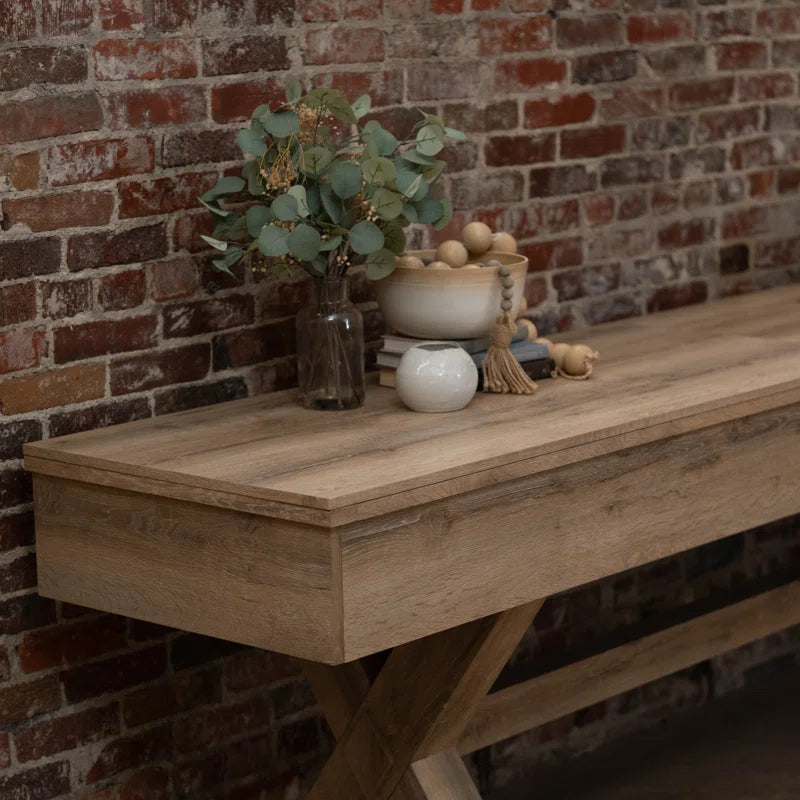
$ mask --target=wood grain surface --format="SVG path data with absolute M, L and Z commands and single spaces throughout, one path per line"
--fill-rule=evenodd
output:
M 290 393 L 257 397 L 26 445 L 29 467 L 45 473 L 50 461 L 104 473 L 105 484 L 135 490 L 134 482 L 167 491 L 169 486 L 199 502 L 226 507 L 245 506 L 254 514 L 263 506 L 265 515 L 301 519 L 341 524 L 428 500 L 435 490 L 442 498 L 494 484 L 518 463 L 540 458 L 539 468 L 548 469 L 548 457 L 557 463 L 565 451 L 591 444 L 597 454 L 615 452 L 625 437 L 640 436 L 646 441 L 648 429 L 665 425 L 702 427 L 726 409 L 733 415 L 747 413 L 747 403 L 763 404 L 780 394 L 788 402 L 800 402 L 800 287 L 793 286 L 565 334 L 564 341 L 587 341 L 602 353 L 595 376 L 589 382 L 547 381 L 533 397 L 479 395 L 466 410 L 448 414 L 416 414 L 403 408 L 393 390 L 373 387 L 363 409 L 333 414 L 303 410 L 294 404 Z

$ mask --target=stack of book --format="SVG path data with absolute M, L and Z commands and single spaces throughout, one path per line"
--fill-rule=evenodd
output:
M 547 344 L 539 342 L 527 341 L 523 338 L 525 333 L 523 328 L 510 344 L 510 350 L 531 379 L 536 380 L 551 377 L 555 367 L 554 362 L 548 356 Z M 394 335 L 385 335 L 383 342 L 383 347 L 378 353 L 376 362 L 379 368 L 379 385 L 392 388 L 396 387 L 396 370 L 402 356 L 410 347 L 430 340 Z M 479 388 L 482 388 L 482 367 L 490 342 L 489 337 L 465 340 L 450 340 L 454 344 L 459 345 L 471 355 L 479 371 Z

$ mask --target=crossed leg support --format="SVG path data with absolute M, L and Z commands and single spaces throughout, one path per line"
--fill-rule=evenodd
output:
M 333 667 L 307 662 L 303 669 L 337 740 L 336 746 L 307 800 L 478 800 L 480 795 L 454 746 L 469 721 L 478 703 L 484 698 L 544 601 L 540 600 L 394 648 L 372 684 L 362 661 Z

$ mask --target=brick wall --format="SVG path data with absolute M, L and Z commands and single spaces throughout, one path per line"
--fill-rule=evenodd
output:
M 245 274 L 235 285 L 210 272 L 199 235 L 210 227 L 194 198 L 237 162 L 234 133 L 255 105 L 278 96 L 286 68 L 307 80 L 373 95 L 379 117 L 394 128 L 408 120 L 412 104 L 437 109 L 471 140 L 450 150 L 447 186 L 457 208 L 454 227 L 473 215 L 514 233 L 531 259 L 528 293 L 532 317 L 545 331 L 640 314 L 800 279 L 798 88 L 800 7 L 791 0 L 370 0 L 0 0 L 0 793 L 3 798 L 110 800 L 289 798 L 295 775 L 307 775 L 329 741 L 291 660 L 41 599 L 37 595 L 29 480 L 21 468 L 21 443 L 290 386 L 294 380 L 292 316 L 305 295 L 305 285 Z M 554 600 L 515 659 L 516 669 L 565 643 L 574 649 L 693 599 L 784 568 L 798 555 L 799 523 L 793 521 Z M 496 768 L 495 783 L 525 761 L 580 749 L 705 697 L 739 682 L 761 662 L 797 658 L 797 637 L 788 633 L 499 746 L 478 760 Z M 367 284 L 356 284 L 373 343 L 382 324 Z

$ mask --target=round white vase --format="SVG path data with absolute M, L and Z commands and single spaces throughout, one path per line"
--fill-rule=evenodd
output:
M 477 367 L 469 354 L 456 344 L 444 342 L 427 342 L 412 347 L 403 354 L 396 372 L 396 390 L 402 402 L 412 410 L 422 412 L 444 412 L 462 409 L 468 404 L 476 392 L 478 381 Z

